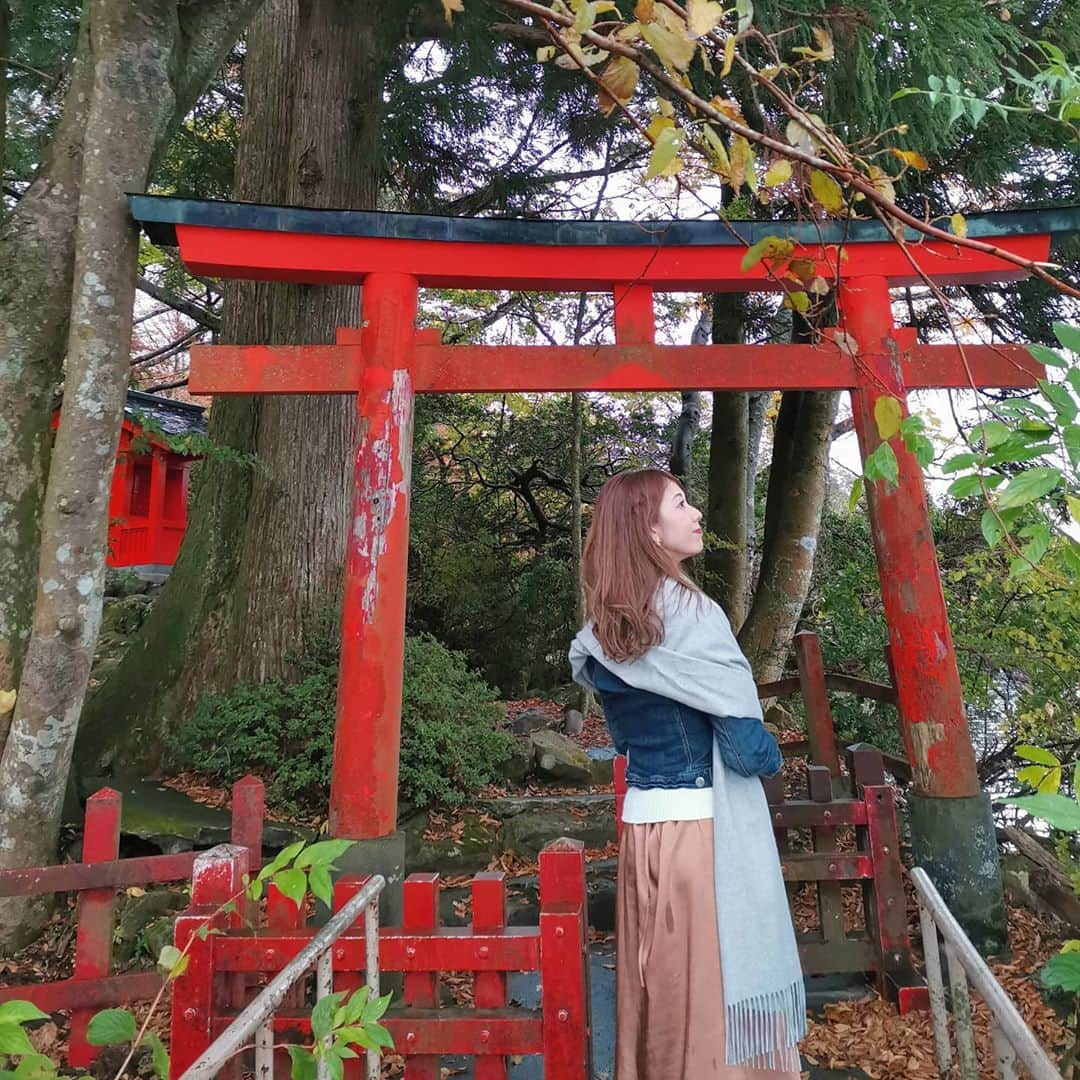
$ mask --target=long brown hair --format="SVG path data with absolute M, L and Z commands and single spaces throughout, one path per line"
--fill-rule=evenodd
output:
M 614 661 L 632 660 L 662 641 L 664 627 L 653 601 L 657 586 L 668 576 L 693 592 L 698 591 L 674 558 L 651 537 L 650 529 L 658 522 L 661 503 L 669 483 L 678 479 L 664 470 L 650 468 L 620 473 L 607 480 L 598 493 L 582 555 L 581 581 L 585 596 L 586 620 L 594 622 L 594 632 L 606 655 Z

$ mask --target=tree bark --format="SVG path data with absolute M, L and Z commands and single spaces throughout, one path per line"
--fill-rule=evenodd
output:
M 779 679 L 809 588 L 826 487 L 832 428 L 839 396 L 838 392 L 788 392 L 784 394 L 774 442 L 774 456 L 769 485 L 762 563 L 752 605 L 738 637 L 759 683 Z
M 72 305 L 72 278 L 85 130 L 94 82 L 89 13 L 94 9 L 87 1 L 62 115 L 34 181 L 0 227 L 0 689 L 17 686 L 29 637 L 38 564 L 42 508 L 50 459 L 51 415 L 63 381 L 62 363 Z M 172 2 L 173 20 L 182 19 L 183 34 L 175 41 L 167 90 L 174 108 L 147 151 L 150 167 L 163 150 L 171 133 L 188 112 L 261 0 L 202 0 L 196 3 Z M 6 729 L 0 729 L 0 749 L 4 744 Z
M 87 0 L 84 12 L 92 75 L 82 145 L 93 152 L 83 154 L 74 236 L 74 262 L 63 403 L 45 498 L 34 614 L 13 717 L 0 762 L 0 868 L 49 862 L 54 850 L 70 761 L 101 617 L 110 489 L 127 382 L 138 236 L 127 207 L 126 192 L 144 189 L 156 149 L 163 144 L 179 98 L 173 75 L 199 65 L 186 51 L 196 47 L 207 75 L 220 61 L 254 3 L 177 4 L 177 0 Z M 10 946 L 35 934 L 42 909 L 17 899 L 0 903 L 0 947 Z M 209 4 L 218 38 L 207 37 L 199 21 Z
M 725 610 L 736 633 L 745 619 L 749 595 L 750 539 L 753 519 L 752 500 L 748 505 L 747 490 L 752 498 L 753 488 L 750 480 L 749 394 L 737 391 L 713 391 L 712 396 L 712 414 L 709 461 L 709 481 L 706 511 L 706 528 L 715 542 L 704 555 L 705 582 L 707 590 Z M 739 344 L 743 342 L 747 300 L 743 294 L 715 294 L 712 299 L 712 340 L 714 344 Z
M 177 562 L 137 642 L 87 707 L 77 755 L 92 770 L 120 771 L 157 766 L 163 750 L 163 738 L 204 693 L 230 691 L 236 683 L 292 675 L 286 655 L 299 647 L 305 625 L 323 606 L 338 600 L 349 516 L 356 418 L 353 398 L 329 395 L 220 399 L 211 412 L 210 437 L 258 457 L 254 473 L 224 462 L 202 462 L 186 535 Z M 384 73 L 405 33 L 404 13 L 396 23 L 386 9 L 349 0 L 272 0 L 252 27 L 245 73 L 246 105 L 236 171 L 235 196 L 244 200 L 330 207 L 375 208 L 381 175 L 379 141 Z M 335 328 L 359 323 L 360 292 L 354 287 L 299 286 L 236 282 L 226 288 L 222 341 L 280 343 L 333 341 Z
M 688 491 L 692 482 L 693 446 L 700 422 L 701 412 L 701 394 L 697 391 L 681 391 L 681 411 L 672 440 L 672 447 L 669 463 L 669 471 L 681 479 Z M 705 344 L 709 341 L 710 324 L 712 320 L 710 304 L 705 304 L 692 335 L 692 344 Z

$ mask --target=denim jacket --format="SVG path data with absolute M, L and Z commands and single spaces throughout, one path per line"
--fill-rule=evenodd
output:
M 717 717 L 654 693 L 632 687 L 591 656 L 586 662 L 586 671 L 600 697 L 609 730 L 617 752 L 629 755 L 626 784 L 640 788 L 706 787 L 712 785 L 712 738 L 716 737 L 722 760 L 728 767 L 744 776 L 772 776 L 781 770 L 782 755 L 775 739 L 757 717 Z

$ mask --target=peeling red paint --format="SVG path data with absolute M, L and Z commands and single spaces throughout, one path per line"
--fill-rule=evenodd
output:
M 900 482 L 894 487 L 880 480 L 867 486 L 870 518 L 890 639 L 892 662 L 901 725 L 918 794 L 947 797 L 975 796 L 980 790 L 974 754 L 967 726 L 958 671 L 930 526 L 922 471 L 912 455 L 894 440 Z M 881 444 L 874 418 L 874 402 L 886 391 L 901 399 L 906 416 L 906 395 L 893 336 L 893 323 L 887 281 L 880 277 L 842 282 L 839 298 L 843 327 L 863 344 L 859 359 L 860 385 L 851 393 L 856 427 L 863 460 Z

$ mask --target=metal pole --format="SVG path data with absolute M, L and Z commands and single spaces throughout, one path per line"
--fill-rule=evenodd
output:
M 182 1075 L 181 1080 L 199 1080 L 213 1078 L 226 1061 L 242 1049 L 256 1032 L 274 1013 L 292 987 L 316 962 L 360 915 L 361 911 L 376 901 L 386 882 L 382 875 L 374 875 L 326 924 L 241 1013 L 235 1020 Z

